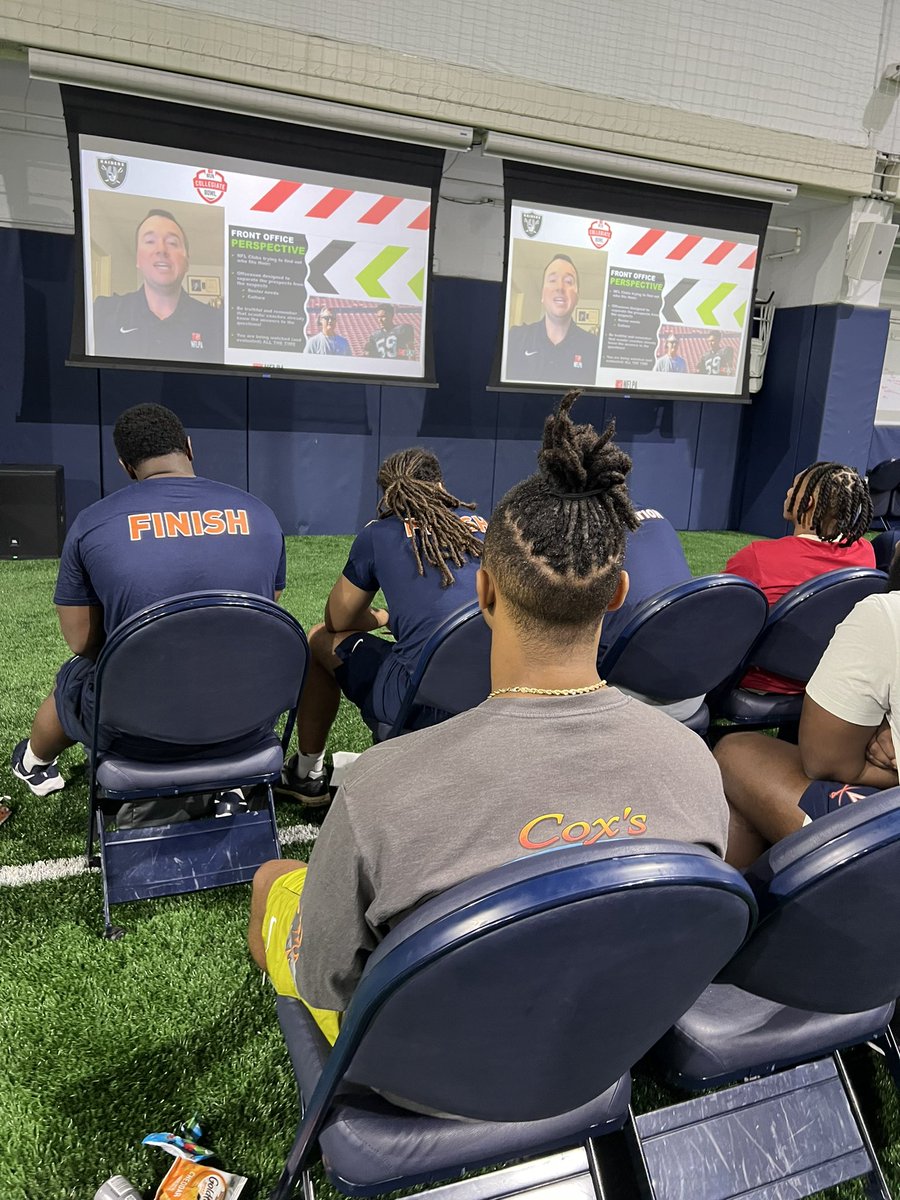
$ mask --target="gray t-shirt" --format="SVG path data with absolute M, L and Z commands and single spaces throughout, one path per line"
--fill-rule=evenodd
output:
M 519 856 L 554 846 L 643 836 L 701 843 L 722 855 L 726 842 L 728 814 L 718 766 L 700 737 L 675 721 L 611 688 L 573 697 L 498 697 L 442 724 L 372 747 L 352 766 L 325 821 L 313 851 L 293 939 L 302 916 L 302 945 L 294 970 L 298 992 L 315 1007 L 344 1011 L 370 953 L 400 918 L 426 899 Z

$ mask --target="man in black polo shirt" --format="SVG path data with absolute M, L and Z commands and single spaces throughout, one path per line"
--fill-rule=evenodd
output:
M 98 297 L 93 304 L 94 354 L 122 358 L 144 358 L 183 362 L 223 362 L 223 314 L 189 296 L 181 286 L 189 265 L 189 244 L 184 230 L 170 212 L 153 208 L 136 228 L 136 265 L 143 278 L 142 286 L 133 293 Z
M 572 316 L 579 297 L 579 281 L 577 268 L 571 258 L 564 254 L 557 254 L 547 265 L 543 273 L 541 300 L 545 315 L 538 322 L 511 328 L 509 332 L 505 378 L 511 381 L 528 381 L 563 384 L 573 382 L 589 388 L 595 381 L 599 342 L 597 337 L 584 330 L 573 321 Z

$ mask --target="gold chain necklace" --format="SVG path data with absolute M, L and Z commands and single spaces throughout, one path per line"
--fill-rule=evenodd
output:
M 570 696 L 586 694 L 597 691 L 608 686 L 605 680 L 600 679 L 598 683 L 581 687 L 565 689 L 546 689 L 521 686 L 517 686 L 495 689 L 490 692 L 487 699 L 510 694 L 518 694 L 548 696 Z

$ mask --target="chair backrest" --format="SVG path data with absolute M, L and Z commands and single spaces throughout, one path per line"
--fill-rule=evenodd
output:
M 894 1001 L 900 993 L 900 907 L 897 903 L 897 881 L 900 876 L 900 787 L 863 798 L 819 819 L 770 848 L 746 874 L 760 905 L 759 923 L 753 934 L 718 979 L 775 1002 L 815 1012 L 845 1013 L 862 1012 Z
M 472 602 L 449 616 L 431 636 L 424 647 L 412 676 L 407 694 L 391 732 L 391 737 L 402 731 L 412 704 L 433 707 L 452 714 L 463 712 L 480 704 L 490 692 L 490 667 L 491 633 L 476 602 Z
M 370 958 L 309 1108 L 325 1106 L 342 1077 L 435 1110 L 481 1120 L 530 1121 L 574 1110 L 599 1095 L 621 1077 L 691 1003 L 742 942 L 754 920 L 753 896 L 741 876 L 711 853 L 695 845 L 649 840 L 567 847 L 518 859 L 458 886 L 428 902 L 395 927 Z
M 900 458 L 893 458 L 888 460 L 884 460 L 869 470 L 867 474 L 867 480 L 870 493 L 873 497 L 879 493 L 891 492 L 900 485 Z
M 737 576 L 720 574 L 697 578 L 675 585 L 640 603 L 618 638 L 597 665 L 607 681 L 665 702 L 707 694 L 735 671 L 762 630 L 769 609 L 764 595 L 756 585 Z
M 752 666 L 805 683 L 812 676 L 837 626 L 852 610 L 859 601 L 872 594 L 885 592 L 888 578 L 882 572 L 869 568 L 846 568 L 819 576 L 791 590 L 772 609 L 756 644 L 747 656 L 745 667 Z
M 288 612 L 266 598 L 237 592 L 211 591 L 182 595 L 151 605 L 122 623 L 109 638 L 96 664 L 96 727 L 161 742 L 200 746 L 237 739 L 276 719 L 296 706 L 308 664 L 308 646 L 302 627 Z
M 873 550 L 875 554 L 876 568 L 888 573 L 895 549 L 900 537 L 900 529 L 878 534 L 872 541 Z

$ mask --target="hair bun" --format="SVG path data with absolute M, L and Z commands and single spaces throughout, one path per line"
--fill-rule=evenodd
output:
M 538 456 L 540 474 L 554 493 L 576 497 L 583 493 L 591 493 L 602 498 L 604 494 L 614 495 L 624 488 L 627 475 L 632 465 L 629 455 L 614 443 L 615 423 L 612 419 L 601 434 L 590 424 L 575 425 L 570 418 L 570 410 L 582 392 L 576 388 L 564 396 L 556 412 L 547 417 L 544 429 L 542 448 Z

